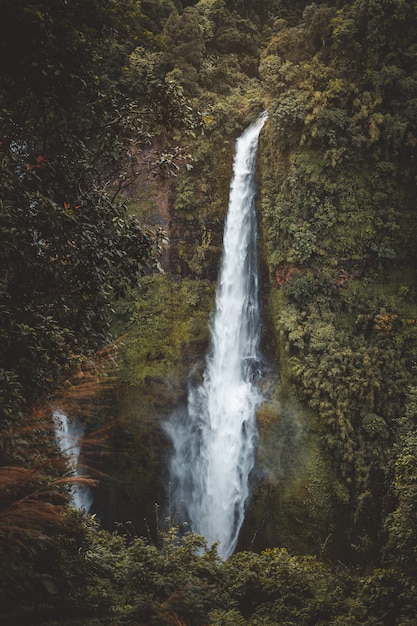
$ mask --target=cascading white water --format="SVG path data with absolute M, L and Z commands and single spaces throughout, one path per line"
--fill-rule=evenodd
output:
M 83 472 L 79 465 L 79 459 L 81 450 L 80 441 L 84 435 L 84 431 L 81 425 L 74 418 L 70 420 L 65 412 L 59 410 L 55 410 L 52 415 L 55 428 L 55 436 L 62 453 L 67 456 L 70 467 L 76 476 L 82 476 Z M 85 485 L 79 485 L 75 484 L 71 488 L 72 499 L 75 507 L 88 513 L 91 506 L 92 500 L 90 489 Z
M 255 194 L 256 155 L 259 135 L 267 116 L 263 113 L 257 121 L 246 130 L 237 141 L 227 217 L 225 226 L 222 263 L 217 286 L 215 315 L 211 332 L 211 350 L 208 355 L 202 384 L 189 390 L 187 411 L 178 410 L 165 426 L 174 446 L 174 454 L 171 464 L 171 476 L 174 502 L 183 502 L 191 529 L 205 537 L 209 545 L 219 541 L 219 555 L 225 559 L 234 551 L 244 518 L 245 504 L 249 495 L 248 479 L 254 464 L 257 435 L 256 408 L 261 399 L 256 383 L 256 373 L 260 363 L 259 350 L 260 322 L 259 318 Z

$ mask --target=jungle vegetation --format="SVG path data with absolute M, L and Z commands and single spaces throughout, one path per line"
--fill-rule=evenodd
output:
M 417 284 L 416 277 L 417 117 L 417 0 L 339 0 L 311 3 L 304 0 L 64 0 L 3 0 L 0 27 L 0 412 L 0 624 L 166 625 L 179 626 L 414 625 L 417 612 Z M 178 391 L 185 368 L 208 342 L 207 323 L 219 255 L 234 138 L 266 107 L 269 117 L 261 139 L 259 165 L 259 209 L 263 266 L 264 333 L 270 362 L 279 366 L 270 406 L 281 406 L 277 420 L 267 406 L 259 417 L 267 441 L 294 411 L 299 411 L 310 479 L 274 501 L 260 487 L 257 508 L 289 507 L 288 520 L 255 550 L 242 549 L 225 562 L 199 536 L 182 533 L 173 516 L 158 520 L 147 538 L 125 519 L 111 530 L 71 506 L 71 469 L 54 442 L 50 403 L 64 391 L 81 404 L 115 379 L 123 391 L 134 383 L 148 390 L 142 401 L 150 424 Z M 133 419 L 128 427 L 117 425 L 118 440 L 140 438 Z M 90 436 L 91 449 L 106 449 L 106 425 Z M 152 504 L 160 498 L 144 474 L 142 485 Z M 147 461 L 151 429 L 136 448 Z M 300 527 L 287 521 L 305 513 L 310 512 Z M 263 451 L 268 467 L 274 467 L 274 451 Z M 136 478 L 127 466 L 131 490 Z

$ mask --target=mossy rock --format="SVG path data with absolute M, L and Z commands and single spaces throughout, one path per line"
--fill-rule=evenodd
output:
M 332 469 L 332 465 L 318 435 L 315 416 L 307 411 L 292 395 L 280 396 L 278 392 L 276 397 L 265 402 L 258 411 L 259 440 L 256 471 L 253 480 L 253 494 L 240 540 L 240 548 L 259 551 L 278 545 L 284 547 L 297 554 L 318 554 L 332 549 L 338 507 L 344 504 L 338 481 Z

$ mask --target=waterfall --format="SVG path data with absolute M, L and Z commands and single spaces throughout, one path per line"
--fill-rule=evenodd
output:
M 186 519 L 192 530 L 205 537 L 209 545 L 217 540 L 220 557 L 226 558 L 234 551 L 244 518 L 245 504 L 249 496 L 249 475 L 254 465 L 257 437 L 256 408 L 261 398 L 256 382 L 260 362 L 259 349 L 260 321 L 258 297 L 257 240 L 255 200 L 255 178 L 258 138 L 267 116 L 264 112 L 237 140 L 227 216 L 225 225 L 222 262 L 218 279 L 215 311 L 211 332 L 211 348 L 206 358 L 206 364 L 202 385 L 189 389 L 187 410 L 177 410 L 165 426 L 174 446 L 174 452 L 171 464 L 172 498 L 174 503 L 183 502 Z
M 73 471 L 75 476 L 83 476 L 83 471 L 79 464 L 81 448 L 80 442 L 84 434 L 84 430 L 75 418 L 69 419 L 66 413 L 60 410 L 55 410 L 52 415 L 55 428 L 55 436 L 61 452 L 67 457 L 70 467 Z M 71 488 L 72 499 L 75 507 L 88 513 L 92 503 L 92 499 L 90 490 L 88 486 L 75 484 Z

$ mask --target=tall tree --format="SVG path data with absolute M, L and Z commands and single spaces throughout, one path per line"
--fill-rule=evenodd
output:
M 130 145 L 148 139 L 143 131 L 139 109 L 117 88 L 123 62 L 144 37 L 139 4 L 133 0 L 124 0 L 110 4 L 104 0 L 89 0 L 81 4 L 73 0 L 63 3 L 46 0 L 27 1 L 22 3 L 7 2 L 3 12 L 1 31 L 0 77 L 1 161 L 1 297 L 0 369 L 8 394 L 16 395 L 16 389 L 25 390 L 22 397 L 29 402 L 51 388 L 76 355 L 96 348 L 107 339 L 110 301 L 122 295 L 127 286 L 136 284 L 139 276 L 155 263 L 156 236 L 142 229 L 136 218 L 128 216 L 116 197 L 120 179 L 125 177 Z

